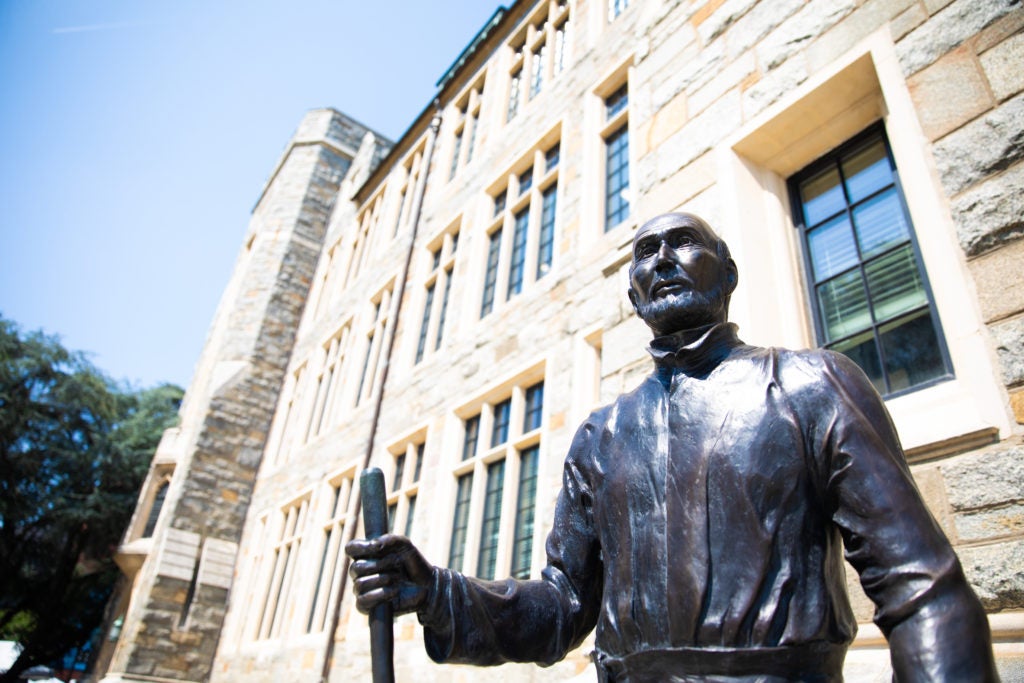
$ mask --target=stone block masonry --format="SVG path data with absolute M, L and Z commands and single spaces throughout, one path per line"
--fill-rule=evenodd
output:
M 150 559 L 137 576 L 131 604 L 109 674 L 130 681 L 133 676 L 196 681 L 208 679 L 223 622 L 238 545 L 272 415 L 339 186 L 366 128 L 331 110 L 315 110 L 306 117 L 268 182 L 254 211 L 249 236 L 222 302 L 192 385 L 181 430 L 191 437 L 175 467 L 174 480 L 163 510 L 172 520 L 154 535 Z

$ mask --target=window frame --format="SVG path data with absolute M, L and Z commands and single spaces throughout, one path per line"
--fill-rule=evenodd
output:
M 899 173 L 883 121 L 877 121 L 797 171 L 786 179 L 791 218 L 798 233 L 805 281 L 805 297 L 817 345 L 825 348 L 870 331 L 874 342 L 885 391 L 876 386 L 882 396 L 887 400 L 918 391 L 955 379 L 954 368 L 941 321 L 935 296 L 931 286 L 915 227 L 907 205 Z M 843 193 L 844 211 L 853 227 L 852 209 L 879 195 L 885 189 L 873 191 L 869 196 L 851 203 L 845 189 L 845 180 L 840 163 L 842 159 L 875 141 L 882 143 L 892 176 L 892 187 L 908 230 L 908 242 L 911 248 L 916 269 L 921 281 L 926 303 L 911 310 L 922 310 L 926 308 L 936 339 L 942 373 L 922 382 L 892 391 L 879 329 L 912 313 L 905 310 L 880 322 L 875 318 L 872 293 L 866 287 L 865 296 L 871 321 L 869 326 L 831 341 L 827 337 L 809 245 L 809 230 L 806 225 L 800 193 L 800 183 L 817 175 L 829 168 L 835 168 L 840 175 L 840 187 Z M 864 260 L 860 252 L 860 246 L 855 243 L 857 251 L 857 262 L 842 271 L 864 270 L 865 264 L 884 257 L 890 250 Z M 834 274 L 825 280 L 840 275 Z
M 465 573 L 487 579 L 501 579 L 517 571 L 518 578 L 528 578 L 533 573 L 535 557 L 542 544 L 538 538 L 538 503 L 548 410 L 543 401 L 544 370 L 542 363 L 454 412 L 460 425 L 458 453 L 451 460 L 452 503 L 451 514 L 452 534 L 447 538 L 449 566 Z M 533 422 L 528 422 L 526 396 L 540 386 L 540 403 Z M 496 408 L 507 404 L 507 428 L 496 430 Z M 532 484 L 530 511 L 524 511 L 520 495 Z M 502 472 L 501 489 L 494 488 L 494 476 L 499 466 Z M 476 444 L 472 453 L 463 452 L 467 443 Z M 470 424 L 475 426 L 475 438 L 468 438 Z M 503 438 L 492 440 L 496 431 L 502 431 Z M 493 542 L 485 543 L 488 534 Z M 524 475 L 533 480 L 523 482 Z M 524 459 L 528 468 L 523 470 Z
M 522 294 L 553 271 L 557 264 L 557 251 L 560 156 L 560 127 L 544 136 L 496 181 L 487 190 L 492 215 L 484 231 L 485 238 L 481 258 L 483 264 L 479 318 L 483 319 Z M 558 154 L 551 156 L 550 151 L 559 148 Z

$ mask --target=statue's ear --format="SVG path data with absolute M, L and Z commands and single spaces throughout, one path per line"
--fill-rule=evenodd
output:
M 727 296 L 732 294 L 735 290 L 738 283 L 738 269 L 735 262 L 732 258 L 728 258 L 725 265 L 726 273 L 726 287 L 725 291 Z
M 639 311 L 636 294 L 632 286 L 627 289 L 627 295 L 633 308 L 635 312 L 639 315 Z

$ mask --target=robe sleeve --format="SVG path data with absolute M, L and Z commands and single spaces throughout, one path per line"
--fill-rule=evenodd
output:
M 888 638 L 895 679 L 902 683 L 933 680 L 998 681 L 992 656 L 988 623 L 983 608 L 967 582 L 956 554 L 924 503 L 909 471 L 894 427 L 882 401 L 860 369 L 845 357 L 825 352 L 823 358 L 828 397 L 822 397 L 826 412 L 818 424 L 825 424 L 819 435 L 828 461 L 827 491 L 833 519 L 843 536 L 846 558 L 859 574 L 864 591 L 876 606 L 874 621 Z
M 547 541 L 547 564 L 538 580 L 483 581 L 448 569 L 439 570 L 426 608 L 419 612 L 427 653 L 435 662 L 493 665 L 509 662 L 536 662 L 546 666 L 558 661 L 579 644 L 594 627 L 599 612 L 602 581 L 602 569 L 599 542 L 594 530 L 592 492 L 583 471 L 590 459 L 595 425 L 589 419 L 577 432 L 563 468 L 563 484 L 557 501 L 553 527 Z

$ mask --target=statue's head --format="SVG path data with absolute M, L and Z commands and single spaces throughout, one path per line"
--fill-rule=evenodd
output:
M 698 216 L 686 213 L 668 213 L 653 218 L 640 227 L 634 237 L 628 296 L 639 317 L 659 336 L 726 321 L 730 297 L 736 287 L 738 278 L 737 268 L 724 241 Z

